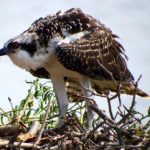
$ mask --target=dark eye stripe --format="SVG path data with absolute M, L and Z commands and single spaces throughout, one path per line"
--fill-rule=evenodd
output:
M 11 49 L 18 49 L 20 45 L 18 42 L 12 42 L 8 44 L 8 48 Z
M 30 55 L 31 56 L 33 56 L 37 49 L 36 44 L 32 43 L 33 44 L 21 44 L 21 49 L 28 52 Z

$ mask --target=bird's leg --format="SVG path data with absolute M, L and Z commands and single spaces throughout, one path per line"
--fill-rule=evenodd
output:
M 64 118 L 66 114 L 68 107 L 68 99 L 67 94 L 65 88 L 65 83 L 64 78 L 57 76 L 51 76 L 52 81 L 56 97 L 59 109 L 59 119 L 57 125 L 56 124 L 55 128 L 61 128 L 64 124 Z
M 94 116 L 94 112 L 90 109 L 89 105 L 90 101 L 88 100 L 89 98 L 93 100 L 94 99 L 94 95 L 89 91 L 93 91 L 92 84 L 91 86 L 91 81 L 90 80 L 86 78 L 87 79 L 82 80 L 81 83 L 83 87 L 82 90 L 84 96 L 88 98 L 88 99 L 85 100 L 86 104 L 87 112 L 87 129 L 90 129 L 88 130 L 92 129 L 92 125 Z

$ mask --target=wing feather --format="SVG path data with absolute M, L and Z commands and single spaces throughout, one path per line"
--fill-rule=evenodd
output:
M 124 81 L 132 81 L 134 80 L 132 75 L 127 67 L 126 61 L 126 55 L 124 54 L 124 50 L 122 46 L 122 45 L 114 38 L 118 36 L 115 36 L 106 28 L 105 27 L 101 28 L 97 28 L 89 34 L 84 36 L 84 37 L 72 43 L 66 44 L 64 43 L 60 45 L 56 48 L 56 55 L 58 59 L 66 68 L 71 70 L 76 71 L 82 74 L 90 77 L 94 79 L 103 80 L 110 80 L 113 78 L 109 75 L 112 74 L 115 80 Z

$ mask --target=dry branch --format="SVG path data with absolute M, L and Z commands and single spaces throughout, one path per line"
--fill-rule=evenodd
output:
M 31 126 L 29 131 L 28 132 L 23 134 L 24 133 L 22 133 L 17 136 L 17 140 L 22 142 L 30 139 L 36 136 L 40 129 L 40 125 L 41 126 L 39 122 L 38 121 L 34 121 Z

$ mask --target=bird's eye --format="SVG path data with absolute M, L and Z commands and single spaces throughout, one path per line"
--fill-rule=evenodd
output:
M 19 47 L 19 43 L 17 42 L 12 42 L 10 45 L 11 48 L 14 49 L 18 49 Z

